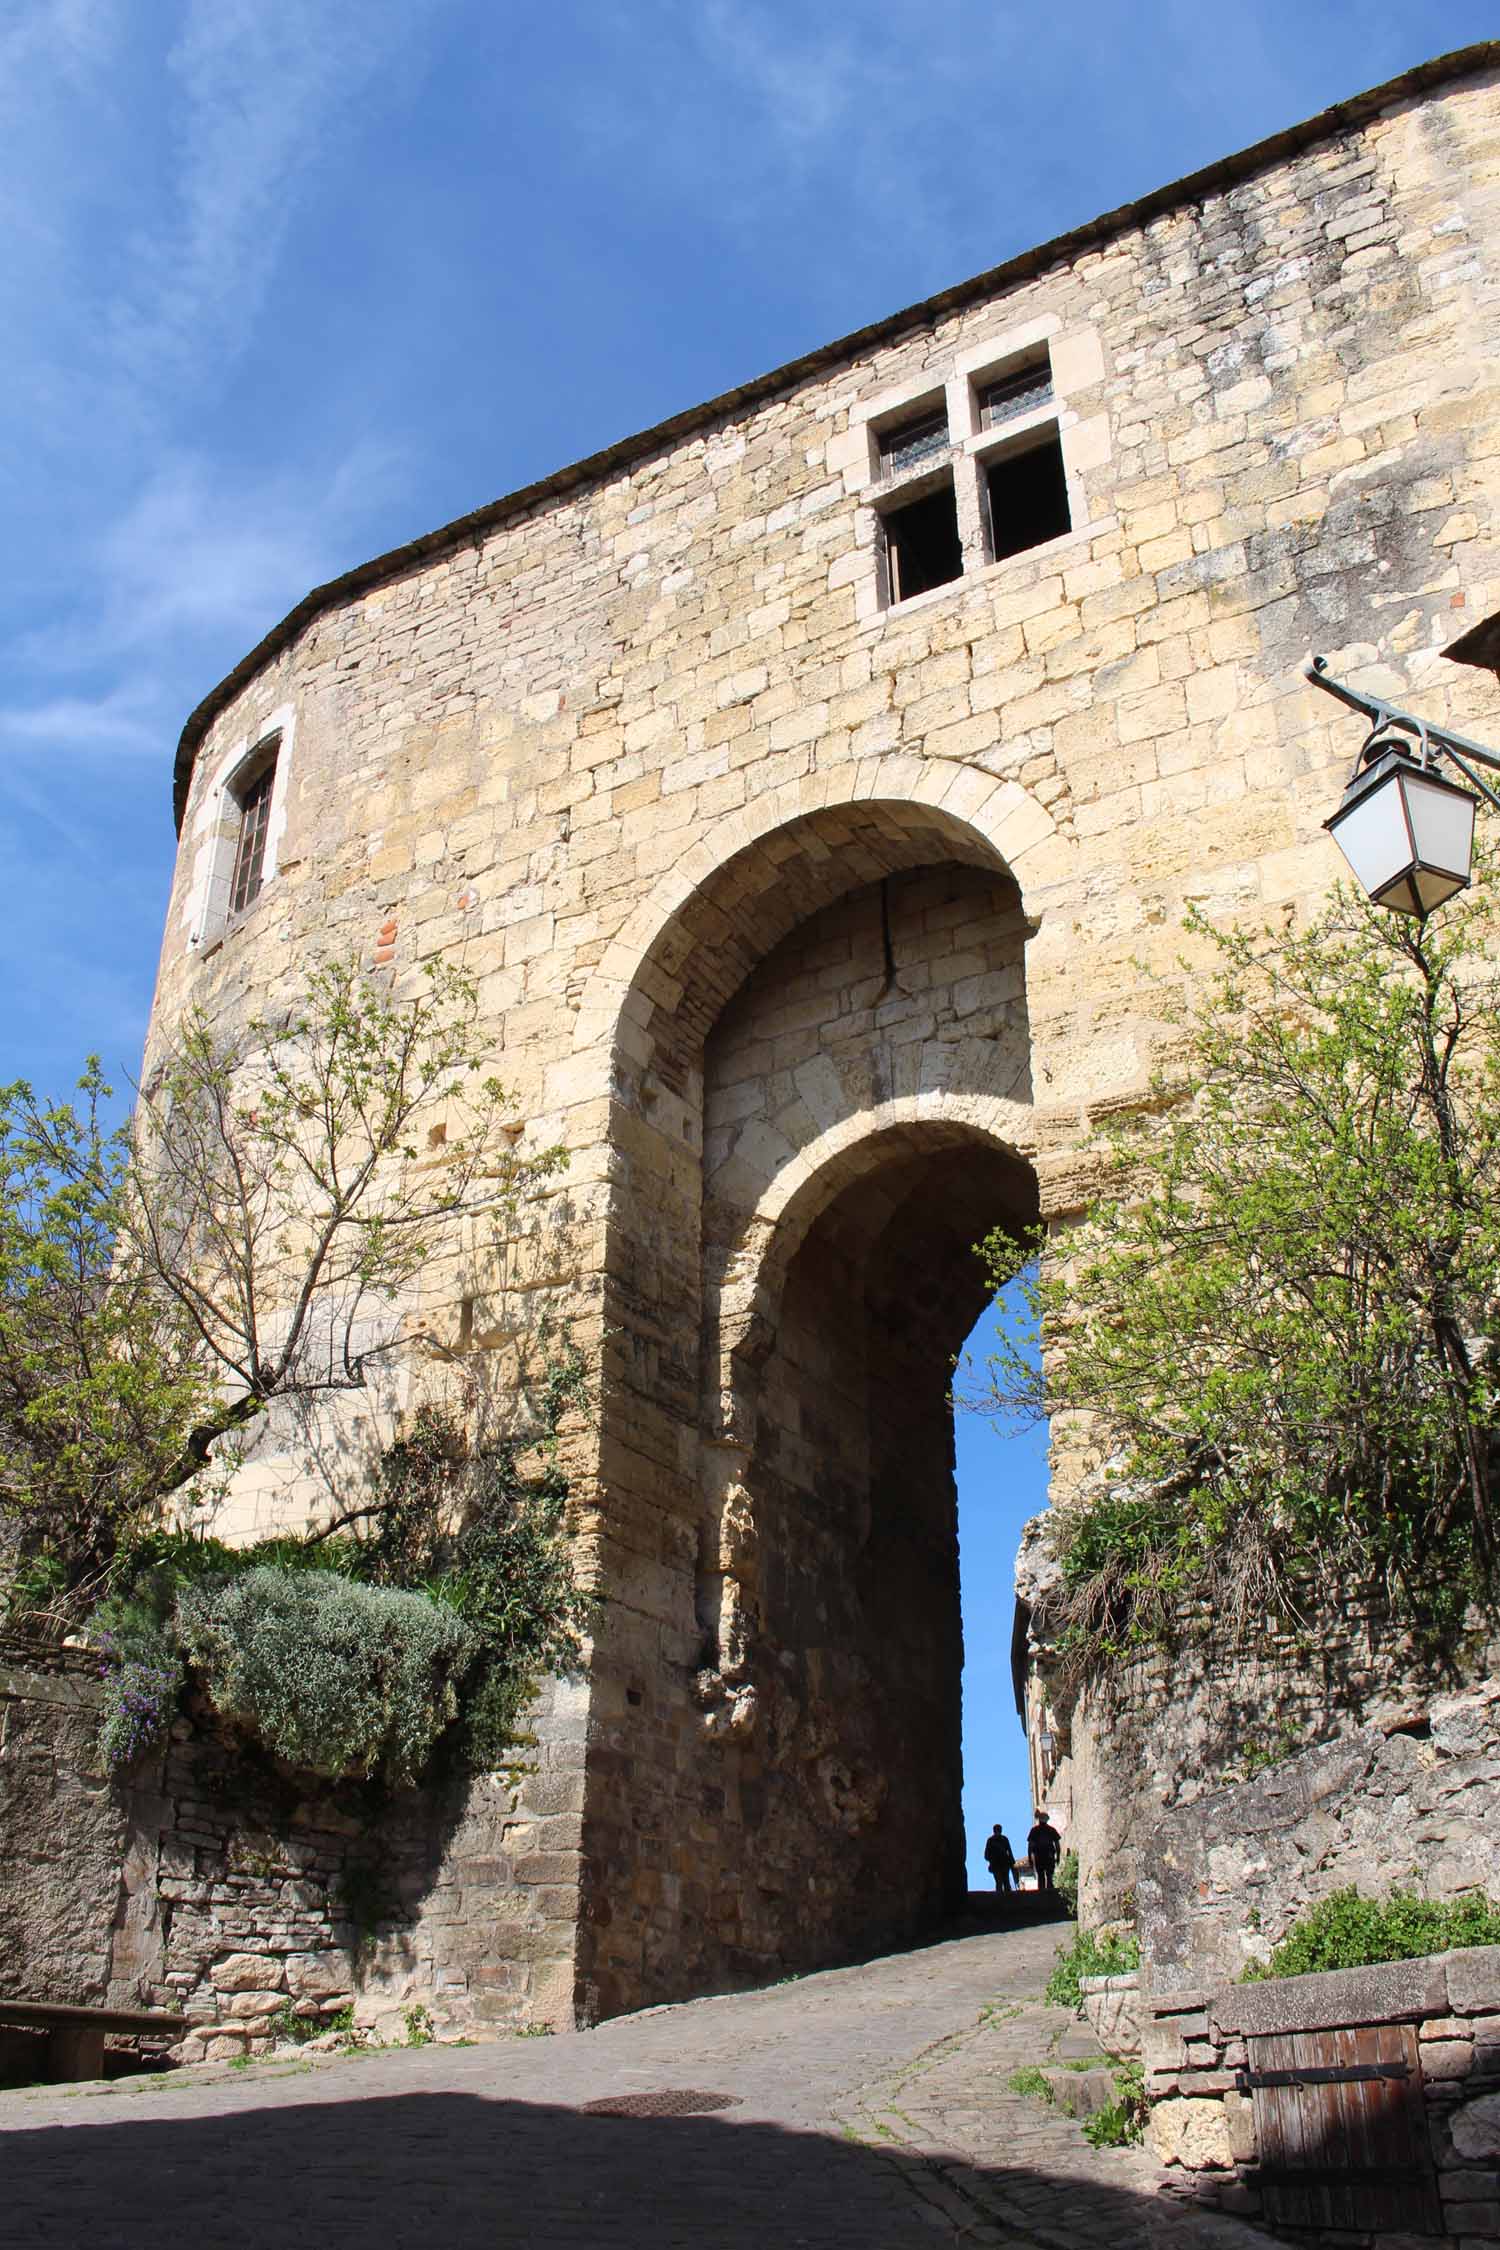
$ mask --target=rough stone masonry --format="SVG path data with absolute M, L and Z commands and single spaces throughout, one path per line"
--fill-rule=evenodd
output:
M 403 1955 L 447 2021 L 472 2015 L 486 1961 L 516 2016 L 584 2018 L 817 1963 L 917 1926 L 961 1881 L 958 1581 L 947 1370 L 983 1299 L 970 1247 L 996 1221 L 1062 1223 L 1088 1193 L 1094 1128 L 1146 1088 L 1192 900 L 1218 922 L 1272 923 L 1312 908 L 1337 871 L 1323 827 L 1356 747 L 1350 725 L 1300 681 L 1305 653 L 1476 734 L 1500 722 L 1494 684 L 1441 651 L 1500 603 L 1500 46 L 1451 56 L 437 531 L 311 594 L 193 714 L 178 759 L 180 838 L 152 1042 L 194 1005 L 222 1023 L 277 1003 L 310 955 L 360 955 L 406 987 L 439 954 L 472 974 L 528 1141 L 572 1152 L 541 1229 L 500 1264 L 434 1269 L 409 1319 L 451 1351 L 507 1355 L 543 1301 L 564 1312 L 601 1371 L 598 1426 L 580 1441 L 590 1562 L 609 1598 L 587 1678 L 545 1714 L 540 1796 L 487 1825 L 474 1913 L 446 1861 L 408 1900 Z M 310 1502 L 295 1447 L 267 1444 L 238 1477 L 230 1520 L 242 1534 L 295 1518 Z M 246 911 L 229 909 L 235 842 L 267 770 L 263 887 Z M 415 1342 L 402 1374 L 408 1400 L 436 1375 Z M 1073 1828 L 1086 1853 L 1101 1808 L 1081 1792 Z

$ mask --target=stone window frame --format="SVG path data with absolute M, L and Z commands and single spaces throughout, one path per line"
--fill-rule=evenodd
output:
M 868 565 L 856 580 L 856 618 L 861 627 L 901 620 L 977 581 L 1088 541 L 1114 520 L 1089 518 L 1083 472 L 1105 465 L 1111 453 L 1108 415 L 1082 415 L 1072 401 L 1102 380 L 1105 359 L 1095 328 L 1066 325 L 1053 314 L 1001 329 L 954 354 L 945 366 L 931 367 L 850 407 L 848 431 L 830 447 L 830 465 L 841 469 L 846 491 L 857 499 L 856 542 Z M 989 556 L 986 539 L 983 487 L 986 467 L 998 456 L 1021 450 L 1054 427 L 1061 450 L 1071 519 L 1069 531 L 997 561 Z M 964 564 L 958 577 L 900 601 L 891 601 L 881 529 L 881 517 L 951 477 Z M 986 385 L 1045 352 L 1051 363 L 1052 397 L 1036 408 L 992 428 L 982 428 L 980 396 Z M 946 450 L 895 476 L 882 475 L 881 435 L 945 402 L 950 440 Z
M 246 924 L 275 882 L 287 820 L 288 789 L 295 732 L 295 714 L 291 706 L 282 706 L 227 750 L 216 766 L 192 823 L 196 849 L 191 882 L 183 916 L 189 948 L 199 952 L 210 950 L 232 931 Z M 231 888 L 242 830 L 241 788 L 264 767 L 268 753 L 274 755 L 274 773 L 257 892 L 238 913 L 231 912 Z

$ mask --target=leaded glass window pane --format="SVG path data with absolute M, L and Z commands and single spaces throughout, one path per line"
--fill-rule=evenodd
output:
M 259 771 L 239 795 L 240 827 L 231 885 L 230 912 L 237 915 L 252 903 L 262 887 L 265 849 L 276 766 L 274 749 Z
M 1026 368 L 986 385 L 980 391 L 981 425 L 984 429 L 999 426 L 1052 402 L 1053 390 L 1050 361 Z
M 882 475 L 889 476 L 903 472 L 946 450 L 949 442 L 948 422 L 945 410 L 938 410 L 882 433 L 879 442 Z

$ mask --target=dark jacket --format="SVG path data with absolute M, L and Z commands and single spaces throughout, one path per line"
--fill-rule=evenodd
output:
M 1058 1860 L 1061 1840 L 1058 1833 L 1048 1821 L 1033 1826 L 1028 1835 L 1028 1849 L 1034 1864 L 1055 1865 Z

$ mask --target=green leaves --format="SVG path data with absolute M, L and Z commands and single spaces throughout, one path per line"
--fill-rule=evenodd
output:
M 414 1343 L 412 1318 L 425 1270 L 460 1253 L 479 1266 L 528 1220 L 523 1206 L 566 1161 L 557 1148 L 523 1156 L 507 1092 L 487 1070 L 491 1047 L 472 982 L 440 962 L 403 998 L 352 963 L 313 964 L 286 1013 L 228 1028 L 191 1013 L 156 1054 L 131 1127 L 111 1132 L 100 1120 L 110 1092 L 90 1062 L 77 1106 L 43 1102 L 23 1083 L 0 1090 L 0 1575 L 35 1616 L 39 1589 L 53 1623 L 84 1614 L 98 1596 L 119 1547 L 170 1521 L 184 1485 L 205 1499 L 203 1473 L 272 1402 L 365 1388 L 383 1360 Z
M 1497 1544 L 1493 1470 L 1500 1279 L 1500 1014 L 1485 933 L 1486 897 L 1470 893 L 1419 928 L 1342 893 L 1310 929 L 1274 941 L 1188 922 L 1219 968 L 1176 1013 L 1181 1066 L 1105 1151 L 1107 1193 L 1075 1228 L 1053 1233 L 1026 1313 L 1001 1340 L 988 1405 L 1089 1436 L 1100 1469 L 1056 1523 L 1066 1593 L 1062 1625 L 1089 1662 L 1106 1661 L 1139 1639 L 1168 1637 L 1185 1602 L 1210 1602 L 1223 1629 L 1248 1628 L 1269 1608 L 1295 1611 L 1325 1584 L 1373 1590 L 1401 1614 L 1454 1616 L 1489 1577 Z M 996 1235 L 983 1247 L 997 1287 L 1041 1246 Z M 1039 1322 L 1047 1347 L 1039 1374 L 1027 1324 Z
M 1253 1964 L 1241 1981 L 1256 1981 L 1414 1958 L 1451 1949 L 1500 1944 L 1500 1906 L 1475 1893 L 1453 1900 L 1428 1900 L 1400 1890 L 1379 1902 L 1348 1886 L 1322 1899 L 1291 1925 L 1265 1965 Z
M 12 1554 L 13 1601 L 32 1614 L 55 1611 L 109 1559 L 116 1525 L 137 1520 L 155 1504 L 164 1470 L 180 1451 L 183 1432 L 209 1397 L 204 1372 L 183 1322 L 132 1259 L 121 1233 L 129 1157 L 125 1133 L 105 1127 L 101 1113 L 111 1094 L 94 1060 L 80 1081 L 78 1104 L 44 1102 L 22 1081 L 0 1090 L 0 1555 Z

